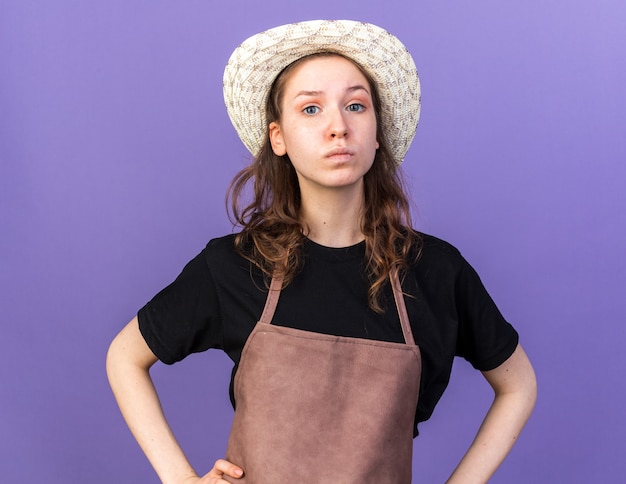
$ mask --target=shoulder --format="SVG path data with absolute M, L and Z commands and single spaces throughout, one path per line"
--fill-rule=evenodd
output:
M 420 233 L 421 243 L 418 249 L 415 267 L 432 270 L 439 270 L 447 272 L 457 272 L 463 268 L 467 263 L 457 248 L 449 242 L 428 234 Z
M 232 283 L 234 279 L 242 279 L 249 280 L 251 274 L 255 277 L 262 277 L 261 271 L 240 253 L 235 244 L 235 239 L 238 234 L 235 233 L 212 239 L 207 244 L 202 253 L 207 267 L 216 283 L 221 283 L 225 284 Z
M 459 250 L 452 244 L 444 240 L 429 234 L 419 232 L 422 242 L 422 250 L 437 255 L 458 257 L 460 254 Z
M 211 239 L 202 252 L 210 266 L 226 264 L 236 262 L 240 262 L 244 260 L 238 252 L 235 246 L 235 238 L 238 234 L 230 234 L 220 237 Z
M 206 246 L 205 251 L 209 253 L 222 253 L 232 251 L 234 251 L 234 241 L 237 234 L 229 234 L 220 237 L 214 238 L 209 241 Z
M 422 240 L 418 256 L 409 270 L 420 284 L 429 287 L 434 291 L 457 291 L 461 288 L 482 288 L 480 277 L 472 265 L 465 258 L 457 247 L 446 241 L 428 234 L 421 234 Z

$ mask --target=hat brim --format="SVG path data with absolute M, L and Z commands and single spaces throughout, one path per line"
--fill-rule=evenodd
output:
M 381 124 L 392 155 L 397 164 L 402 162 L 414 137 L 420 113 L 420 84 L 414 61 L 405 46 L 394 36 L 382 28 L 367 23 L 345 20 L 316 20 L 280 26 L 252 36 L 235 49 L 226 66 L 223 80 L 224 98 L 229 117 L 241 140 L 253 156 L 257 156 L 266 140 L 268 124 L 266 116 L 267 97 L 276 78 L 288 65 L 305 56 L 323 52 L 333 52 L 351 59 L 368 72 L 376 84 L 381 103 Z

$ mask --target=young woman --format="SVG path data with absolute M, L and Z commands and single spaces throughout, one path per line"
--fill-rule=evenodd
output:
M 229 115 L 242 140 L 255 157 L 251 165 L 238 174 L 231 187 L 233 214 L 242 231 L 213 241 L 185 267 L 178 279 L 151 300 L 112 342 L 106 362 L 111 385 L 127 423 L 163 482 L 411 483 L 411 450 L 418 423 L 428 419 L 447 385 L 454 356 L 463 356 L 482 372 L 495 391 L 494 401 L 470 448 L 450 477 L 449 483 L 486 483 L 511 449 L 534 406 L 536 386 L 533 370 L 511 325 L 504 320 L 471 267 L 451 244 L 412 230 L 407 199 L 402 188 L 399 166 L 412 140 L 419 116 L 420 87 L 413 60 L 399 40 L 377 26 L 349 21 L 311 21 L 279 27 L 253 36 L 234 51 L 224 73 L 224 94 Z M 210 347 L 225 350 L 237 366 L 230 392 L 236 411 L 226 456 L 201 478 L 194 471 L 169 428 L 148 371 L 157 360 L 170 364 Z M 252 200 L 245 204 L 242 196 L 249 183 L 253 184 Z

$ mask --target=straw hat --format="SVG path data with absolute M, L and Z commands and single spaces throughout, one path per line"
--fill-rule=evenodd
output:
M 243 143 L 254 156 L 258 155 L 267 135 L 266 105 L 270 90 L 276 78 L 284 68 L 300 58 L 311 54 L 323 52 L 335 52 L 353 60 L 370 74 L 377 86 L 381 103 L 381 119 L 387 142 L 396 162 L 401 164 L 415 134 L 420 112 L 420 85 L 414 61 L 404 45 L 394 36 L 381 28 L 371 24 L 346 20 L 315 20 L 280 26 L 257 34 L 244 41 L 232 54 L 225 69 L 223 81 L 224 99 L 230 119 Z

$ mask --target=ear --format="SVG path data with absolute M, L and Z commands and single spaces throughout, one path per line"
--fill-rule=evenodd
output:
M 276 156 L 282 156 L 287 153 L 284 141 L 280 127 L 277 122 L 271 122 L 269 125 L 269 138 L 272 149 Z

